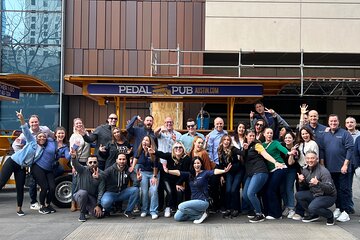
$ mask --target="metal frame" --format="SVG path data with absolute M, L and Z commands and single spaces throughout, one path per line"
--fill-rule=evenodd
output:
M 313 76 L 309 77 L 305 76 L 304 70 L 309 69 L 349 69 L 351 70 L 360 69 L 360 66 L 312 65 L 304 65 L 304 50 L 300 51 L 300 64 L 283 64 L 279 65 L 271 64 L 242 64 L 242 55 L 245 53 L 253 53 L 256 51 L 243 51 L 241 48 L 238 52 L 230 51 L 190 51 L 180 50 L 179 44 L 176 49 L 156 49 L 151 46 L 151 76 L 162 75 L 158 73 L 158 67 L 163 66 L 171 66 L 176 67 L 176 75 L 171 77 L 182 77 L 187 75 L 185 74 L 181 74 L 183 68 L 214 68 L 237 69 L 237 78 L 246 77 L 242 75 L 242 69 L 247 68 L 276 68 L 299 69 L 299 75 L 295 77 L 299 79 L 299 84 L 293 84 L 285 86 L 278 94 L 282 96 L 330 96 L 335 97 L 339 96 L 348 97 L 356 97 L 360 96 L 360 76 L 356 78 L 342 77 L 333 77 Z M 181 64 L 181 60 L 184 53 L 223 53 L 238 54 L 238 66 L 229 66 L 197 65 Z M 160 63 L 158 55 L 161 52 L 177 52 L 177 63 Z M 255 52 L 258 53 L 278 53 L 276 52 Z M 261 76 L 256 78 L 261 79 Z M 269 77 L 264 77 L 265 79 Z

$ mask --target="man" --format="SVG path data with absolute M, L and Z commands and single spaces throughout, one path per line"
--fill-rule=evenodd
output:
M 309 123 L 305 125 L 311 129 L 315 137 L 315 141 L 319 144 L 320 139 L 322 134 L 325 132 L 327 127 L 323 125 L 318 122 L 319 118 L 319 114 L 318 113 L 316 110 L 310 110 L 308 114 Z
M 355 118 L 351 117 L 347 117 L 345 121 L 345 126 L 347 130 L 351 135 L 353 137 L 354 143 L 355 144 L 356 140 L 360 135 L 360 131 L 357 130 L 356 127 L 357 124 Z M 351 163 L 350 184 L 351 196 L 353 196 L 352 185 L 353 181 L 353 177 L 355 173 L 355 169 L 356 169 L 358 165 L 356 164 L 355 153 L 355 146 L 354 147 L 353 158 L 351 159 Z M 352 212 L 351 210 L 351 214 L 355 213 L 354 208 L 354 203 L 351 197 L 351 203 L 350 203 Z
M 105 187 L 106 191 L 101 198 L 101 204 L 105 210 L 105 213 L 109 214 L 114 203 L 128 201 L 128 204 L 124 214 L 127 218 L 135 218 L 132 212 L 135 206 L 139 199 L 139 188 L 134 186 L 128 187 L 130 177 L 134 181 L 141 181 L 141 174 L 139 169 L 136 174 L 134 172 L 130 173 L 128 169 L 126 156 L 124 153 L 120 153 L 117 158 L 116 163 L 109 167 L 101 174 L 101 178 L 105 180 Z
M 318 163 L 318 157 L 315 151 L 308 151 L 305 156 L 306 161 L 307 165 L 298 176 L 299 182 L 301 189 L 310 189 L 308 190 L 302 190 L 298 191 L 295 195 L 296 199 L 299 203 L 309 214 L 301 221 L 306 222 L 312 222 L 318 220 L 320 216 L 325 217 L 327 220 L 326 225 L 334 225 L 335 221 L 332 211 L 328 209 L 335 203 L 336 197 L 336 189 L 332 180 L 331 175 L 327 169 L 323 166 Z
M 163 152 L 168 153 L 172 151 L 172 147 L 175 142 L 176 141 L 180 139 L 181 135 L 180 133 L 175 130 L 174 129 L 174 123 L 172 118 L 170 117 L 166 117 L 164 123 L 164 125 L 157 128 L 154 132 L 158 142 L 158 150 Z M 164 190 L 167 191 L 167 188 L 166 187 L 163 180 L 164 178 L 164 173 L 161 167 L 160 168 L 160 177 L 161 181 L 159 183 L 158 189 L 159 205 L 159 209 L 162 209 L 164 204 Z M 169 193 L 167 192 L 166 197 L 166 207 L 164 212 L 164 216 L 166 217 L 170 217 L 171 215 L 171 210 L 169 205 L 170 203 L 169 202 L 171 197 Z M 164 159 L 160 159 L 161 164 L 165 164 L 168 162 Z
M 350 176 L 350 159 L 352 158 L 354 142 L 349 132 L 339 127 L 339 119 L 337 115 L 331 114 L 328 119 L 329 131 L 324 132 L 321 137 L 320 152 L 321 164 L 325 166 L 330 172 L 337 191 L 336 208 L 334 212 L 334 216 L 338 221 L 345 222 L 351 220 L 348 214 L 352 212 L 351 203 Z
M 273 130 L 274 135 L 274 139 L 278 139 L 279 137 L 279 132 L 282 126 L 283 127 L 289 127 L 289 124 L 278 114 L 272 109 L 268 109 L 264 107 L 264 105 L 261 101 L 257 101 L 254 105 L 255 107 L 256 115 L 255 113 L 251 111 L 250 114 L 250 120 L 251 128 L 254 128 L 255 122 L 260 119 L 262 119 L 266 122 L 266 126 L 272 128 Z
M 71 149 L 71 160 L 72 164 L 77 172 L 77 181 L 73 197 L 77 204 L 80 208 L 80 215 L 78 220 L 85 223 L 86 219 L 85 215 L 88 211 L 92 215 L 98 218 L 101 218 L 103 214 L 102 210 L 101 201 L 101 197 L 105 187 L 104 181 L 98 176 L 101 172 L 98 167 L 98 160 L 96 155 L 90 155 L 87 160 L 86 166 L 81 165 L 78 160 L 74 149 Z
M 128 133 L 128 139 L 131 140 L 131 138 L 134 138 L 134 147 L 133 145 L 134 152 L 135 157 L 136 155 L 139 147 L 144 136 L 148 135 L 152 137 L 155 141 L 156 138 L 153 129 L 152 130 L 154 120 L 153 116 L 149 115 L 146 116 L 143 121 L 141 117 L 137 115 L 132 118 L 129 122 L 126 127 L 126 129 Z M 143 126 L 134 126 L 134 125 L 136 121 L 138 121 L 143 122 Z
M 184 134 L 180 137 L 180 140 L 184 145 L 186 149 L 186 152 L 190 152 L 195 136 L 198 136 L 205 140 L 205 138 L 203 134 L 196 132 L 197 128 L 197 126 L 194 119 L 190 118 L 188 120 L 187 118 L 186 126 L 188 130 L 188 132 Z
M 46 126 L 40 126 L 40 119 L 38 115 L 31 115 L 29 119 L 30 132 L 34 137 L 40 132 L 44 133 L 49 137 L 54 138 L 54 133 Z M 34 210 L 38 210 L 40 209 L 40 205 L 37 200 L 37 184 L 35 180 L 32 175 L 33 174 L 30 174 L 29 189 L 29 194 L 31 199 L 30 208 L 30 209 Z M 12 147 L 15 152 L 23 148 L 26 143 L 25 135 L 22 132 L 19 137 L 15 139 L 16 140 L 12 143 Z
M 216 164 L 216 167 L 219 167 L 219 164 L 218 149 L 221 138 L 226 134 L 227 134 L 227 131 L 223 129 L 224 127 L 224 122 L 222 118 L 218 117 L 214 119 L 214 130 L 209 133 L 206 137 L 207 141 L 207 150 L 209 154 L 210 159 Z M 221 202 L 224 203 L 221 196 L 220 191 L 220 175 L 214 175 L 210 177 L 209 182 L 209 194 L 210 196 L 213 200 L 213 207 L 212 205 L 210 211 L 215 212 L 221 208 Z
M 99 126 L 91 133 L 90 134 L 86 131 L 84 131 L 80 133 L 83 137 L 85 142 L 92 143 L 96 140 L 95 150 L 95 154 L 97 157 L 99 162 L 98 163 L 98 167 L 102 170 L 106 169 L 105 168 L 105 163 L 106 159 L 103 158 L 99 153 L 99 148 L 101 145 L 105 145 L 110 141 L 112 140 L 112 130 L 116 125 L 118 118 L 116 114 L 115 113 L 111 113 L 108 118 L 107 120 L 107 124 L 104 124 Z

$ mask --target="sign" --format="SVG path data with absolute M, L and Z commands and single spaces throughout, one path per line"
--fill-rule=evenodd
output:
M 20 93 L 20 89 L 17 87 L 1 82 L 0 83 L 0 99 L 11 100 L 19 100 Z
M 263 85 L 241 85 L 237 84 L 231 85 L 223 85 L 217 84 L 213 85 L 197 84 L 122 84 L 108 84 L 94 83 L 88 85 L 87 90 L 90 95 L 122 96 L 137 97 L 147 96 L 160 97 L 261 97 L 263 93 Z

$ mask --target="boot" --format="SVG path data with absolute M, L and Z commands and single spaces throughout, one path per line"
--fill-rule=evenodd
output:
M 77 206 L 75 205 L 77 205 L 75 201 L 73 200 L 71 203 L 71 209 L 69 209 L 73 212 L 77 211 Z

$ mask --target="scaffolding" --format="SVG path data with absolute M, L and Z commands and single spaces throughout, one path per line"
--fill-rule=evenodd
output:
M 297 84 L 291 84 L 284 86 L 278 94 L 281 96 L 301 96 L 356 97 L 360 96 L 360 71 L 355 71 L 360 69 L 360 66 L 340 65 L 308 65 L 304 63 L 304 51 L 297 52 L 300 56 L 300 61 L 296 64 L 255 64 L 243 63 L 243 58 L 244 54 L 255 53 L 254 51 L 246 51 L 240 50 L 236 52 L 232 51 L 189 51 L 181 50 L 179 45 L 174 49 L 156 49 L 151 46 L 151 76 L 156 76 L 169 75 L 173 77 L 192 77 L 191 71 L 185 71 L 185 69 L 197 69 L 196 77 L 203 76 L 207 78 L 213 76 L 215 77 L 224 76 L 224 70 L 233 73 L 226 76 L 235 79 L 240 79 L 254 77 L 246 75 L 243 70 L 250 69 L 280 69 L 285 72 L 291 70 L 292 76 L 299 80 Z M 237 65 L 217 65 L 191 64 L 191 61 L 184 61 L 186 55 L 197 54 L 203 59 L 206 54 L 238 54 L 238 61 Z M 347 71 L 345 75 L 326 76 L 330 74 L 319 75 L 313 75 L 315 70 L 329 71 L 327 72 L 340 71 Z M 278 77 L 280 81 L 285 76 L 260 76 L 256 79 L 264 79 Z M 161 62 L 161 54 L 168 53 L 167 62 Z M 170 70 L 165 73 L 160 72 L 160 67 L 166 67 Z M 255 52 L 257 53 L 277 53 L 279 52 Z M 207 73 L 209 69 L 213 69 L 210 74 Z M 174 59 L 175 61 L 171 63 L 169 59 Z

